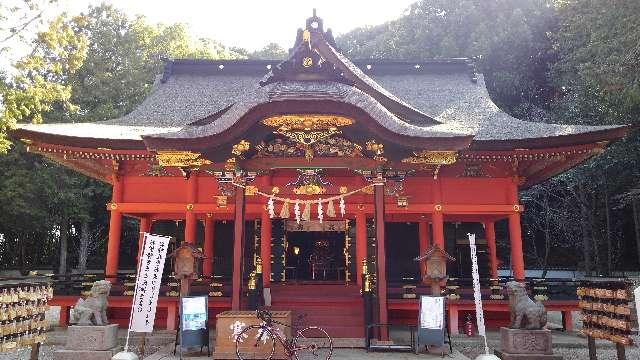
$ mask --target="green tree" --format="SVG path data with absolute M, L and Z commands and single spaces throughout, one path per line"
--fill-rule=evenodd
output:
M 27 121 L 37 123 L 42 122 L 43 114 L 51 110 L 55 104 L 60 104 L 62 109 L 66 112 L 72 112 L 78 110 L 70 101 L 71 89 L 67 82 L 68 77 L 81 66 L 86 54 L 87 46 L 86 38 L 78 33 L 84 21 L 83 17 L 75 17 L 70 19 L 60 16 L 51 21 L 46 31 L 39 32 L 34 42 L 33 51 L 15 64 L 17 73 L 6 85 L 0 88 L 3 106 L 0 116 L 0 153 L 8 150 L 9 142 L 6 136 L 7 129 L 13 128 L 18 121 Z
M 414 4 L 405 16 L 379 26 L 357 29 L 336 39 L 341 50 L 353 58 L 380 58 L 419 59 L 449 57 L 475 57 L 493 99 L 504 110 L 516 116 L 534 121 L 550 121 L 571 124 L 609 125 L 638 123 L 640 116 L 639 56 L 640 52 L 640 2 L 633 0 L 605 1 L 575 0 L 423 0 Z M 560 252 L 571 255 L 572 251 L 558 252 L 559 247 L 572 247 L 583 252 L 581 262 L 585 270 L 604 274 L 622 266 L 625 254 L 638 252 L 624 247 L 636 242 L 625 240 L 633 236 L 631 210 L 617 203 L 619 196 L 638 184 L 640 157 L 640 136 L 634 134 L 610 147 L 605 153 L 575 169 L 530 190 L 524 194 L 532 206 L 524 218 L 528 245 L 537 245 L 528 251 L 541 267 L 568 262 L 553 257 Z M 540 215 L 546 212 L 563 215 L 550 218 Z M 636 264 L 638 260 L 632 259 L 626 264 Z M 550 240 L 554 250 L 549 254 Z
M 505 0 L 423 0 L 412 5 L 405 16 L 378 26 L 357 29 L 339 37 L 337 42 L 342 51 L 351 58 L 377 58 L 413 60 L 453 57 L 465 57 L 474 58 L 485 76 L 485 80 L 494 100 L 507 111 L 517 114 L 527 111 L 533 106 L 546 107 L 552 93 L 549 88 L 548 65 L 554 54 L 548 34 L 555 26 L 554 12 L 548 0 L 525 0 L 521 1 Z
M 65 101 L 53 104 L 41 115 L 46 122 L 84 122 L 117 118 L 132 110 L 145 96 L 163 67 L 164 58 L 230 58 L 242 56 L 212 40 L 191 38 L 182 24 L 156 25 L 147 23 L 143 17 L 130 18 L 111 6 L 90 7 L 73 29 L 76 34 L 84 40 L 88 50 L 82 62 L 60 77 L 50 79 L 66 90 Z M 18 214 L 0 213 L 0 232 L 4 237 L 8 255 L 0 260 L 8 266 L 51 262 L 57 264 L 57 271 L 64 274 L 70 270 L 66 263 L 77 263 L 81 272 L 92 263 L 91 259 L 103 262 L 99 254 L 104 248 L 108 218 L 104 205 L 111 196 L 111 187 L 35 155 L 25 152 L 22 145 L 16 144 L 14 149 L 0 160 L 0 169 L 7 169 L 0 182 L 1 189 L 10 189 L 0 197 L 2 207 L 12 204 L 29 204 L 27 208 Z M 32 255 L 40 260 L 32 260 L 29 253 L 21 255 L 20 250 L 39 243 L 45 243 L 50 252 Z M 137 241 L 136 231 L 124 231 L 132 236 L 123 238 L 124 242 Z M 35 222 L 43 225 L 31 230 L 30 225 Z M 131 222 L 127 221 L 123 225 L 130 228 Z M 51 251 L 57 251 L 59 256 L 52 256 Z M 74 111 L 64 104 L 72 104 Z M 36 42 L 33 47 L 41 46 Z
M 6 52 L 10 51 L 14 44 L 26 41 L 30 28 L 43 24 L 44 14 L 47 7 L 54 6 L 58 0 L 5 0 L 0 5 L 0 53 Z
M 270 43 L 261 49 L 247 54 L 247 57 L 251 59 L 270 59 L 268 60 L 274 59 L 283 60 L 287 58 L 288 54 L 286 50 L 276 43 Z

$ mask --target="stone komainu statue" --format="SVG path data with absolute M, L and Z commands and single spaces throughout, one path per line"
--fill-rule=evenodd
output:
M 111 282 L 104 280 L 94 282 L 92 287 L 90 296 L 85 299 L 79 299 L 74 307 L 70 322 L 79 325 L 95 325 L 97 326 L 108 325 L 106 313 L 107 305 L 107 300 L 111 287 Z
M 547 322 L 547 316 L 546 311 L 542 303 L 538 302 L 535 302 L 529 298 L 526 291 L 525 284 L 519 282 L 511 281 L 506 284 L 509 300 L 509 305 L 511 321 L 510 327 L 513 329 L 519 329 L 538 330 L 543 328 Z

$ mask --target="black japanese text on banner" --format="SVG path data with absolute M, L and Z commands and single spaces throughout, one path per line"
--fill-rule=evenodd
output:
M 152 332 L 154 324 L 157 303 L 167 251 L 170 239 L 170 237 L 148 234 L 144 233 L 144 248 L 140 259 L 139 270 L 137 275 L 135 291 L 129 330 L 137 332 Z

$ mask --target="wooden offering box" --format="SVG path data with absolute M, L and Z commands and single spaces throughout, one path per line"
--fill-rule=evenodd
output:
M 248 326 L 261 324 L 263 320 L 257 319 L 255 311 L 226 311 L 217 315 L 216 328 L 216 336 L 215 347 L 213 355 L 213 359 L 237 359 L 235 339 L 233 335 L 234 331 L 239 332 L 244 328 Z M 278 322 L 288 325 L 289 327 L 276 324 L 273 325 L 285 334 L 287 338 L 291 338 L 291 311 L 274 311 L 272 314 L 272 319 Z M 276 348 L 273 359 L 286 359 L 282 345 L 276 339 Z M 249 348 L 250 342 L 243 343 Z M 270 351 L 269 347 L 263 347 L 266 351 Z M 262 358 L 266 358 L 267 354 Z M 252 352 L 255 351 L 252 347 Z

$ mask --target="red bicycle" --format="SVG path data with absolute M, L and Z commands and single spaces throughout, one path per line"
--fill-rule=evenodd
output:
M 293 339 L 287 339 L 282 330 L 273 324 L 289 327 L 287 325 L 272 319 L 272 314 L 266 310 L 257 310 L 256 315 L 258 319 L 262 320 L 262 324 L 248 326 L 238 333 L 235 340 L 237 358 L 242 360 L 247 359 L 272 359 L 275 353 L 276 347 L 276 340 L 281 344 L 287 357 L 301 360 L 305 359 L 326 360 L 331 358 L 333 350 L 333 343 L 331 338 L 325 330 L 316 326 L 310 326 L 298 331 Z

